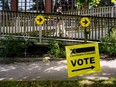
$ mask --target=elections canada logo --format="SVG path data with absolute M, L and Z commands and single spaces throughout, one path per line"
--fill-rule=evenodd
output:
M 88 47 L 84 48 L 79 48 L 69 49 L 71 50 L 70 57 L 77 56 L 87 55 L 91 54 L 95 54 L 96 52 L 95 51 L 95 47 Z

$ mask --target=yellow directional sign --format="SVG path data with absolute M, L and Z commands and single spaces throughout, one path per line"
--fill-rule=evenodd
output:
M 88 17 L 84 17 L 80 20 L 80 24 L 84 27 L 88 27 L 90 24 L 90 19 Z
M 45 16 L 45 20 L 50 20 L 50 16 Z
M 36 17 L 35 20 L 36 24 L 41 25 L 45 22 L 45 18 L 41 15 L 40 15 Z
M 68 70 L 68 76 L 69 78 L 72 77 L 84 74 L 88 74 L 92 73 L 99 72 L 101 71 L 100 64 L 100 58 L 99 54 L 98 45 L 97 43 L 92 43 L 90 44 L 84 44 L 71 46 L 67 46 L 65 47 L 66 51 L 67 64 Z

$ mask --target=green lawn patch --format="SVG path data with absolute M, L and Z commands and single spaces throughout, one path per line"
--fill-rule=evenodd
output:
M 105 80 L 69 80 L 55 81 L 46 80 L 40 81 L 1 81 L 0 83 L 0 87 L 116 87 L 116 78 L 111 78 L 113 79 Z

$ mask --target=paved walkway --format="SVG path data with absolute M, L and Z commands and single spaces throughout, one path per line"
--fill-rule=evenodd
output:
M 61 60 L 63 61 L 52 61 L 48 63 L 46 63 L 42 61 L 35 62 L 23 63 L 6 64 L 0 64 L 0 80 L 64 80 L 68 79 L 69 80 L 81 78 L 85 78 L 92 79 L 97 78 L 102 79 L 106 79 L 114 77 L 116 77 L 116 60 L 107 61 L 101 60 L 101 62 L 102 72 L 98 73 L 91 74 L 87 75 L 80 76 L 72 78 L 69 79 L 67 75 L 67 69 L 66 60 Z

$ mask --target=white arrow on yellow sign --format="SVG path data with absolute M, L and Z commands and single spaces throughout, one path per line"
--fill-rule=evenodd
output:
M 72 77 L 84 74 L 88 74 L 92 73 L 99 72 L 101 71 L 100 64 L 100 59 L 98 47 L 98 43 L 93 43 L 89 44 L 84 44 L 71 46 L 67 46 L 65 47 L 66 51 L 67 64 L 68 70 L 68 76 L 69 78 Z
M 40 15 L 36 17 L 35 20 L 36 24 L 41 25 L 45 22 L 45 18 L 41 15 Z
M 88 27 L 90 24 L 90 19 L 88 17 L 84 17 L 80 20 L 80 24 L 84 27 Z

